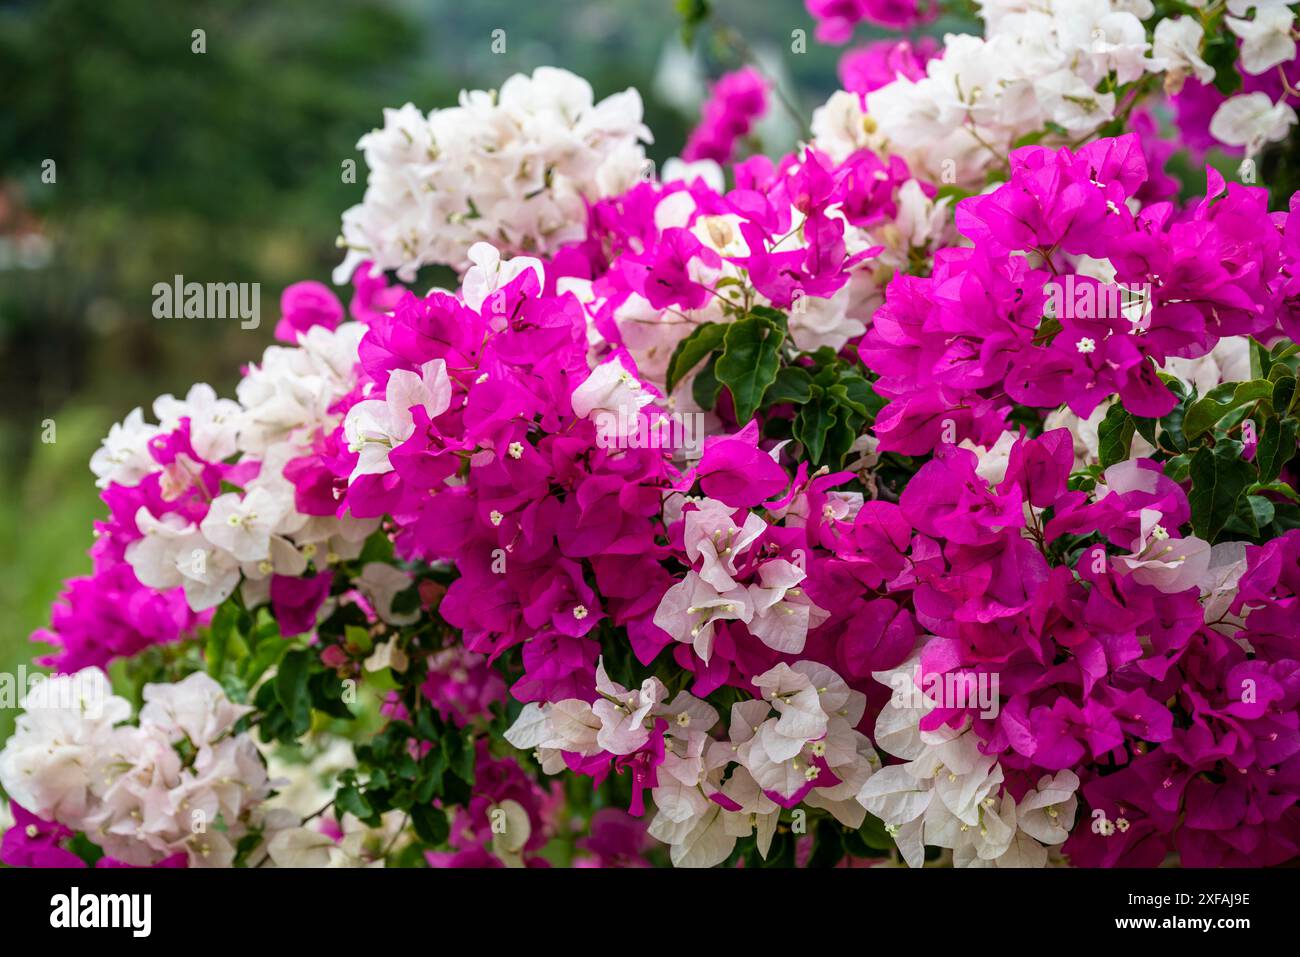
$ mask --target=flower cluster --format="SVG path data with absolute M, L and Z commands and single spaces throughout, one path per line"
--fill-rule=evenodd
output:
M 1211 8 L 1202 16 L 1157 17 L 1151 0 L 981 0 L 985 36 L 949 35 L 939 56 L 902 41 L 892 53 L 890 41 L 849 54 L 842 65 L 847 90 L 836 94 L 817 112 L 813 127 L 819 146 L 835 156 L 866 146 L 895 153 L 932 181 L 971 186 L 980 184 L 988 171 L 1005 162 L 1012 148 L 1025 140 L 1062 144 L 1085 138 L 1126 119 L 1157 79 L 1174 97 L 1184 135 L 1195 144 L 1217 143 L 1257 153 L 1265 144 L 1284 139 L 1297 120 L 1287 71 L 1295 59 L 1294 15 L 1283 0 L 1190 5 Z M 845 40 L 862 12 L 846 10 L 856 4 L 812 4 L 814 15 L 831 14 L 821 29 Z M 1234 81 L 1240 92 L 1221 93 Z
M 723 76 L 713 87 L 700 123 L 683 149 L 683 159 L 690 161 L 706 159 L 724 163 L 732 158 L 736 141 L 748 134 L 752 126 L 767 110 L 767 84 L 756 68 L 748 67 Z
M 132 713 L 129 702 L 108 692 L 108 678 L 95 668 L 42 681 L 27 697 L 26 710 L 0 758 L 0 783 L 19 810 L 14 847 L 6 849 L 6 862 L 45 857 L 58 867 L 77 859 L 58 842 L 79 831 L 120 866 L 230 866 L 237 842 L 251 830 L 276 825 L 277 815 L 264 813 L 261 805 L 271 791 L 262 757 L 248 734 L 235 732 L 236 723 L 253 708 L 232 703 L 214 680 L 199 672 L 175 684 L 145 686 L 137 725 L 121 725 Z
M 419 266 L 431 264 L 467 265 L 466 254 L 475 241 L 486 240 L 512 252 L 549 253 L 585 234 L 586 202 L 622 192 L 641 175 L 645 161 L 640 142 L 649 142 L 639 96 L 634 89 L 595 103 L 589 83 L 567 71 L 542 66 L 530 76 L 514 76 L 497 91 L 463 91 L 458 106 L 424 114 L 410 103 L 398 110 L 384 110 L 384 125 L 358 141 L 370 173 L 364 201 L 344 213 L 341 241 L 347 253 L 334 278 L 347 282 L 361 262 L 372 261 L 376 270 L 396 270 L 402 281 L 412 281 Z

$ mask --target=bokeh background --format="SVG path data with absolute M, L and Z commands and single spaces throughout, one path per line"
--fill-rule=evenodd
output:
M 182 394 L 198 380 L 232 396 L 240 364 L 257 358 L 272 339 L 281 289 L 300 278 L 327 281 L 339 254 L 334 245 L 340 213 L 364 194 L 365 167 L 355 141 L 381 121 L 381 108 L 411 101 L 424 110 L 453 103 L 462 88 L 496 88 L 510 74 L 553 63 L 586 76 L 599 98 L 635 85 L 643 94 L 657 162 L 679 153 L 711 77 L 740 63 L 714 32 L 684 39 L 681 23 L 700 0 L 330 0 L 185 0 L 0 0 L 0 586 L 0 672 L 12 672 L 44 649 L 27 641 L 32 630 L 44 625 L 64 578 L 88 572 L 92 522 L 103 511 L 86 462 L 111 424 L 163 392 Z M 804 118 L 835 89 L 837 51 L 812 42 L 813 23 L 800 0 L 721 0 L 710 4 L 715 20 L 740 28 L 754 54 L 778 80 Z M 262 324 L 244 331 L 237 320 L 155 319 L 151 287 L 178 274 L 191 282 L 261 282 Z M 767 150 L 788 149 L 801 132 L 790 114 L 774 106 L 759 133 Z M 791 55 L 791 30 L 807 30 L 807 53 Z M 6 737 L 15 713 L 0 709 L 0 742 Z M 343 162 L 356 161 L 356 183 L 343 182 Z M 492 52 L 494 30 L 505 30 L 505 52 Z M 192 52 L 195 29 L 204 30 L 206 52 Z

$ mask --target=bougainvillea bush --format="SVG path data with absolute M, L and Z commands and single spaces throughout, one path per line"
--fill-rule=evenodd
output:
M 1295 456 L 1300 425 L 1300 203 L 1271 209 L 1258 160 L 1291 134 L 1299 76 L 1293 9 L 1280 1 L 984 0 L 981 35 L 903 35 L 846 52 L 839 91 L 813 117 L 808 140 L 781 158 L 752 152 L 754 127 L 780 91 L 752 64 L 719 78 L 680 160 L 653 174 L 636 91 L 598 99 L 580 77 L 546 67 L 427 114 L 407 104 L 360 141 L 370 172 L 363 200 L 343 214 L 336 288 L 306 280 L 285 290 L 275 345 L 247 366 L 233 398 L 200 384 L 116 425 L 90 463 L 104 501 L 88 576 L 71 580 L 37 639 L 53 647 L 0 762 L 13 817 L 0 854 L 7 865 L 824 866 L 1270 866 L 1300 857 L 1300 514 Z M 808 0 L 820 40 L 845 43 L 861 20 L 907 31 L 943 12 L 938 3 Z M 453 269 L 450 289 L 415 285 L 429 266 Z

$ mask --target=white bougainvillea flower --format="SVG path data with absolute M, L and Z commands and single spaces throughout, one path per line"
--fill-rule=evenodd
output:
M 639 689 L 628 690 L 609 678 L 604 668 L 603 657 L 598 660 L 596 674 L 596 690 L 602 697 L 592 704 L 592 711 L 601 722 L 596 741 L 602 749 L 616 755 L 630 754 L 644 745 L 651 734 L 646 719 L 667 695 L 667 690 L 657 677 L 646 678 Z
M 506 740 L 518 748 L 576 752 L 585 755 L 597 754 L 602 750 L 596 739 L 603 725 L 588 703 L 579 699 L 566 699 L 559 702 L 540 705 L 533 703 L 527 704 L 505 735 Z
M 819 690 L 808 675 L 782 663 L 751 680 L 779 715 L 779 719 L 765 721 L 757 736 L 770 759 L 778 762 L 785 761 L 799 753 L 807 742 L 825 735 L 829 717 L 823 706 Z
M 1037 783 L 1035 789 L 1029 792 L 1017 803 L 1017 827 L 1044 845 L 1062 844 L 1068 837 L 1073 824 L 1077 806 L 1076 792 L 1081 782 L 1074 772 L 1065 768 L 1053 775 L 1044 775 Z
M 149 587 L 162 590 L 178 587 L 185 581 L 180 566 L 182 560 L 189 560 L 193 555 L 203 558 L 211 547 L 192 523 L 175 513 L 167 513 L 159 520 L 143 505 L 137 512 L 135 522 L 142 537 L 127 546 L 126 557 L 139 581 Z
M 419 608 L 405 613 L 395 613 L 392 607 L 395 597 L 411 587 L 412 579 L 409 573 L 384 562 L 367 562 L 355 582 L 357 588 L 371 605 L 380 619 L 390 624 L 409 626 L 420 618 Z
M 1264 7 L 1257 7 L 1253 20 L 1247 20 L 1231 16 L 1224 19 L 1228 28 L 1242 40 L 1240 59 L 1242 68 L 1247 74 L 1258 75 L 1280 64 L 1288 63 L 1296 58 L 1297 48 L 1293 34 L 1294 14 L 1287 6 Z
M 1173 539 L 1160 523 L 1162 516 L 1160 512 L 1152 509 L 1143 509 L 1140 514 L 1140 535 L 1134 542 L 1132 554 L 1118 557 L 1114 560 L 1119 569 L 1132 575 L 1135 581 L 1167 593 L 1178 593 L 1199 585 L 1205 579 L 1211 561 L 1211 545 L 1197 536 Z
M 1245 17 L 1251 9 L 1262 10 L 1288 6 L 1293 0 L 1228 0 L 1226 5 L 1229 13 L 1237 17 Z M 1192 0 L 1191 6 L 1201 8 L 1206 6 L 1211 0 Z
M 191 446 L 199 457 L 208 462 L 220 462 L 237 452 L 237 439 L 242 420 L 243 409 L 233 400 L 219 398 L 213 388 L 205 383 L 197 383 L 191 387 L 182 401 L 167 393 L 154 401 L 153 409 L 163 432 L 171 431 L 180 426 L 182 419 L 188 419 Z
M 725 591 L 738 587 L 734 577 L 737 573 L 736 561 L 769 526 L 762 518 L 752 513 L 746 513 L 742 524 L 738 528 L 734 518 L 736 510 L 712 499 L 705 499 L 698 504 L 698 508 L 684 512 L 683 544 L 688 560 L 697 565 L 699 577 L 719 591 Z
M 682 690 L 672 700 L 653 709 L 653 715 L 667 719 L 666 736 L 685 740 L 697 733 L 706 733 L 717 723 L 719 716 L 717 711 L 706 702 Z
M 387 641 L 376 644 L 373 651 L 365 660 L 364 667 L 369 672 L 375 672 L 390 668 L 393 672 L 401 673 L 405 672 L 409 666 L 409 658 L 406 653 L 401 647 L 396 637 Z
M 226 493 L 214 499 L 200 529 L 209 542 L 229 553 L 240 562 L 255 562 L 270 558 L 270 538 L 292 504 L 263 488 L 255 487 L 242 496 L 237 493 Z
M 1249 568 L 1245 542 L 1226 542 L 1214 545 L 1211 549 L 1209 566 L 1199 584 L 1204 608 L 1204 620 L 1218 630 L 1232 634 L 1244 625 L 1244 617 L 1230 615 L 1230 610 L 1239 591 L 1239 580 Z M 1242 616 L 1248 613 L 1243 608 Z
M 657 814 L 647 830 L 651 836 L 670 846 L 670 860 L 675 867 L 693 867 L 706 868 L 716 866 L 727 859 L 735 845 L 736 837 L 728 832 L 724 809 L 713 803 L 701 816 L 676 822 L 662 814 Z
M 721 789 L 722 795 L 737 808 L 724 810 L 723 825 L 727 834 L 738 839 L 754 835 L 760 856 L 766 859 L 780 816 L 780 807 L 766 795 L 747 769 L 742 766 L 736 768 Z
M 521 804 L 513 799 L 506 799 L 488 809 L 489 820 L 502 822 L 500 827 L 494 823 L 492 830 L 492 852 L 508 867 L 523 868 L 524 864 L 522 857 L 522 852 L 531 835 L 531 821 L 527 812 Z
M 1294 109 L 1283 101 L 1273 102 L 1266 92 L 1255 92 L 1233 96 L 1220 105 L 1210 123 L 1210 133 L 1224 145 L 1245 147 L 1249 154 L 1257 153 L 1265 144 L 1284 139 L 1298 119 Z
M 695 653 L 706 663 L 711 657 L 715 622 L 725 620 L 750 621 L 753 616 L 752 600 L 746 588 L 740 586 L 720 592 L 693 571 L 688 572 L 686 578 L 674 585 L 666 591 L 655 613 L 653 623 L 678 641 L 692 644 Z
M 122 422 L 111 426 L 108 435 L 91 457 L 90 468 L 97 478 L 96 485 L 102 489 L 114 483 L 126 486 L 136 485 L 146 476 L 161 468 L 149 452 L 149 442 L 161 433 L 159 427 L 145 422 L 142 409 L 138 408 L 132 410 Z
M 1176 92 L 1181 86 L 1181 79 L 1189 74 L 1205 85 L 1212 82 L 1216 73 L 1215 69 L 1200 57 L 1200 51 L 1204 35 L 1203 27 L 1191 16 L 1162 19 L 1157 25 L 1154 33 L 1153 56 L 1168 74 L 1166 86 Z
M 354 481 L 362 475 L 387 473 L 393 469 L 389 456 L 390 452 L 411 437 L 415 428 L 411 410 L 420 406 L 431 420 L 449 409 L 451 396 L 451 386 L 444 359 L 438 358 L 425 363 L 418 374 L 404 369 L 395 369 L 390 374 L 383 399 L 369 399 L 359 402 L 350 409 L 343 425 L 350 450 L 358 453 L 358 460 L 349 480 Z
M 593 417 L 597 415 L 616 413 L 621 409 L 630 415 L 652 402 L 655 398 L 624 365 L 617 356 L 596 367 L 582 384 L 572 391 L 571 401 L 574 413 L 580 417 Z
M 44 679 L 26 696 L 24 712 L 17 717 L 14 731 L 0 753 L 0 782 L 9 798 L 37 816 L 78 826 L 93 803 L 94 768 L 113 734 L 114 725 L 130 717 L 132 708 L 125 699 L 112 695 L 106 675 L 97 668 L 89 668 L 70 675 L 60 675 Z
M 760 583 L 747 586 L 754 602 L 755 615 L 747 625 L 748 631 L 772 649 L 787 654 L 797 654 L 803 650 L 809 630 L 818 626 L 829 617 L 828 613 L 814 605 L 799 585 L 806 577 L 806 572 L 782 558 L 763 563 L 758 570 Z
M 143 693 L 144 704 L 140 712 L 140 721 L 153 725 L 175 742 L 186 737 L 195 747 L 210 744 L 228 732 L 240 718 L 254 710 L 251 706 L 241 705 L 231 702 L 219 684 L 204 672 L 195 672 L 179 682 L 171 684 L 153 684 L 146 687 Z
M 545 277 L 543 263 L 535 258 L 522 256 L 504 260 L 499 250 L 489 243 L 481 242 L 471 246 L 467 256 L 473 265 L 466 271 L 461 284 L 462 300 L 471 308 L 479 312 L 495 291 L 507 286 L 520 275 L 531 269 L 535 273 L 539 287 L 545 288 Z M 490 302 L 487 313 L 498 314 L 504 306 L 494 309 Z
M 267 848 L 270 857 L 275 866 L 283 868 L 324 868 L 329 866 L 336 847 L 334 839 L 320 831 L 308 828 L 300 827 L 280 830 L 268 843 Z

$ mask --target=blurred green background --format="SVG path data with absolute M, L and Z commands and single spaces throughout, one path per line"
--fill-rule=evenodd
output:
M 460 88 L 496 88 L 510 73 L 559 64 L 588 78 L 599 98 L 633 85 L 643 92 L 656 161 L 677 154 L 696 115 L 705 80 L 736 64 L 704 32 L 683 46 L 677 0 L 547 0 L 543 3 L 390 0 L 166 2 L 162 0 L 1 0 L 0 5 L 0 369 L 0 671 L 11 671 L 42 650 L 26 637 L 44 623 L 64 578 L 88 572 L 92 521 L 102 513 L 87 461 L 110 425 L 163 392 L 182 394 L 198 380 L 232 396 L 241 363 L 256 359 L 271 340 L 282 287 L 305 277 L 326 281 L 339 256 L 334 244 L 341 212 L 363 195 L 365 170 L 355 141 L 381 121 L 381 108 L 411 101 L 423 109 L 452 104 Z M 804 117 L 834 89 L 837 50 L 816 46 L 802 0 L 738 0 L 713 4 L 716 17 L 742 29 L 752 49 L 787 86 Z M 241 330 L 237 320 L 161 320 L 152 317 L 152 286 L 178 274 L 188 281 L 261 282 L 262 322 L 257 330 Z M 767 148 L 786 149 L 799 133 L 794 121 L 776 108 L 762 130 Z M 791 30 L 808 31 L 807 54 L 791 54 Z M 343 183 L 342 163 L 356 160 L 358 183 Z M 506 30 L 506 52 L 492 53 L 492 32 Z M 191 52 L 196 29 L 205 31 L 206 53 Z M 0 711 L 0 742 L 14 715 Z M 41 441 L 52 421 L 54 442 Z

